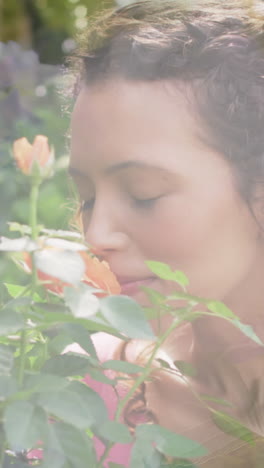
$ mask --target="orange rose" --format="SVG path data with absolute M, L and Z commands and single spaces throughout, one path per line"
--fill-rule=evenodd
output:
M 84 262 L 85 266 L 85 272 L 82 281 L 87 284 L 104 291 L 108 294 L 120 294 L 121 290 L 120 286 L 115 276 L 111 271 L 108 265 L 105 261 L 100 261 L 95 257 L 91 257 L 87 251 L 79 251 L 78 253 Z M 53 276 L 38 270 L 38 278 L 44 282 L 44 287 L 48 290 L 56 294 L 61 295 L 65 286 L 69 286 L 71 285 Z M 31 256 L 26 252 L 24 258 L 27 267 L 31 270 Z
M 40 168 L 40 172 L 44 175 L 47 175 L 50 171 L 50 169 L 54 161 L 54 156 L 53 152 L 50 148 L 48 142 L 48 137 L 41 135 L 37 135 L 34 140 L 33 145 L 31 145 L 25 137 L 19 139 L 14 142 L 13 147 L 13 154 L 18 166 L 25 175 L 31 175 L 32 171 L 33 163 L 36 162 Z
M 95 287 L 103 290 L 110 294 L 121 294 L 121 288 L 114 274 L 110 269 L 108 263 L 104 261 L 100 261 L 95 257 L 91 257 L 86 251 L 81 251 L 80 254 L 85 264 L 85 272 L 83 282 L 91 285 Z

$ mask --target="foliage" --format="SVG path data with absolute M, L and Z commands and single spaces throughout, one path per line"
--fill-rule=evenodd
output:
M 155 424 L 139 424 L 132 434 L 123 423 L 122 414 L 127 403 L 142 383 L 149 379 L 153 371 L 153 363 L 160 348 L 169 335 L 184 321 L 195 320 L 197 304 L 207 305 L 207 314 L 212 314 L 230 322 L 255 341 L 259 340 L 251 329 L 242 325 L 237 317 L 223 304 L 189 295 L 185 289 L 188 281 L 183 273 L 171 270 L 168 265 L 157 262 L 148 262 L 149 268 L 158 276 L 174 281 L 181 289 L 167 298 L 145 288 L 155 312 L 171 314 L 171 325 L 161 336 L 154 336 L 147 319 L 148 313 L 129 297 L 110 294 L 113 283 L 108 269 L 99 271 L 104 280 L 102 290 L 94 287 L 93 265 L 98 265 L 98 259 L 91 259 L 90 277 L 83 254 L 87 247 L 74 232 L 43 228 L 37 221 L 37 209 L 42 202 L 41 186 L 47 183 L 43 160 L 35 154 L 30 173 L 22 174 L 30 192 L 30 198 L 27 208 L 29 223 L 25 225 L 14 223 L 10 225 L 17 238 L 1 238 L 0 250 L 16 262 L 30 258 L 30 262 L 26 261 L 27 272 L 22 272 L 23 284 L 5 284 L 7 298 L 2 305 L 0 315 L 0 468 L 14 466 L 18 468 L 33 466 L 56 468 L 102 468 L 112 447 L 117 443 L 133 443 L 130 468 L 194 467 L 189 458 L 203 456 L 206 452 L 205 448 L 193 441 Z M 113 360 L 104 363 L 100 362 L 92 341 L 92 334 L 97 331 L 103 331 L 118 337 L 125 341 L 129 339 L 143 339 L 152 344 L 151 352 L 144 367 L 129 363 Z M 130 379 L 133 375 L 133 383 L 124 397 L 119 399 L 114 419 L 110 421 L 104 401 L 96 392 L 82 381 L 86 374 L 113 387 L 122 379 Z M 215 421 L 223 430 L 251 443 L 252 435 L 243 425 L 223 412 L 212 410 Z M 97 460 L 93 438 L 95 434 L 104 444 L 105 448 L 102 455 Z M 186 306 L 180 309 L 170 306 L 170 300 L 186 299 Z M 63 352 L 72 343 L 80 344 L 81 352 Z M 194 371 L 179 361 L 179 368 L 184 376 Z M 50 281 L 60 281 L 61 289 L 51 292 Z M 105 373 L 106 368 L 114 372 L 115 378 L 109 378 Z M 168 363 L 159 359 L 160 366 L 169 367 Z M 55 259 L 59 252 L 59 261 L 52 261 L 52 251 Z M 120 466 L 110 462 L 109 468 Z
M 14 232 L 9 232 L 8 222 L 16 220 L 22 224 L 26 224 L 28 220 L 28 186 L 10 157 L 11 147 L 11 141 L 25 136 L 32 142 L 36 134 L 48 135 L 53 144 L 57 156 L 56 161 L 57 172 L 51 181 L 41 184 L 41 202 L 39 206 L 39 221 L 49 227 L 60 229 L 66 228 L 73 213 L 73 202 L 69 200 L 71 189 L 70 184 L 65 183 L 65 170 L 68 160 L 68 151 L 65 144 L 65 138 L 69 125 L 69 116 L 63 109 L 64 101 L 61 97 L 60 91 L 65 82 L 64 76 L 58 67 L 41 64 L 36 53 L 31 50 L 25 51 L 18 43 L 11 42 L 7 44 L 0 43 L 0 213 L 0 234 L 14 236 Z M 20 272 L 1 255 L 0 266 L 0 275 L 8 282 L 24 281 Z M 1 282 L 0 289 L 0 301 L 6 294 Z M 56 204 L 57 210 L 53 209 Z
M 5 0 L 0 2 L 0 41 L 6 42 L 11 41 L 15 41 L 21 43 L 26 48 L 32 48 L 39 54 L 42 63 L 56 64 L 62 63 L 65 57 L 72 47 L 72 39 L 77 32 L 86 26 L 88 17 L 96 11 L 104 7 L 111 6 L 114 4 L 113 0 L 56 0 L 56 2 L 52 0 Z

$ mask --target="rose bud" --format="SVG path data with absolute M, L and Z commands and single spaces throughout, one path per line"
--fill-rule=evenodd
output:
M 25 175 L 32 175 L 34 172 L 34 168 L 37 167 L 38 173 L 42 176 L 49 176 L 51 172 L 54 160 L 54 152 L 49 146 L 47 137 L 42 135 L 37 135 L 34 140 L 33 144 L 30 144 L 27 139 L 23 137 L 15 141 L 13 145 L 13 154 L 16 161 L 17 165 L 20 169 Z

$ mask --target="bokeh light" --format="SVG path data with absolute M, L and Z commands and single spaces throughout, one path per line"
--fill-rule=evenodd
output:
M 87 14 L 87 7 L 84 6 L 84 5 L 80 5 L 78 6 L 74 9 L 74 13 L 77 18 L 82 18 L 86 16 Z
M 75 26 L 79 29 L 84 29 L 88 24 L 88 20 L 85 18 L 77 18 L 75 22 Z

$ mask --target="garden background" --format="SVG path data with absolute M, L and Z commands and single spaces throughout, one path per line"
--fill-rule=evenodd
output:
M 72 190 L 66 180 L 65 172 L 68 161 L 68 142 L 67 133 L 69 125 L 69 102 L 63 93 L 66 77 L 63 69 L 68 55 L 74 50 L 76 34 L 86 27 L 90 15 L 104 7 L 115 5 L 123 6 L 127 2 L 110 0 L 104 1 L 98 0 L 0 0 L 0 235 L 10 236 L 8 222 L 15 220 L 23 224 L 28 222 L 28 188 L 18 172 L 11 156 L 12 141 L 25 135 L 31 143 L 36 133 L 48 136 L 50 143 L 54 146 L 57 163 L 61 168 L 53 179 L 42 186 L 39 210 L 39 222 L 49 228 L 62 229 L 67 227 L 73 213 Z M 6 282 L 23 281 L 24 276 L 18 279 L 19 272 L 7 259 L 5 255 L 1 253 L 0 266 L 0 276 Z M 0 303 L 4 298 L 5 290 L 0 284 Z

